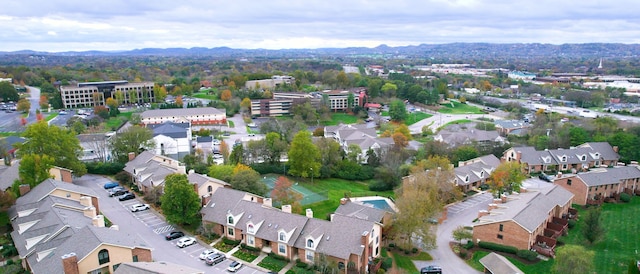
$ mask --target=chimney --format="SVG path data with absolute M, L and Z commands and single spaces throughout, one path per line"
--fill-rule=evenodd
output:
M 270 207 L 274 206 L 272 204 L 272 199 L 270 198 L 264 198 L 263 203 L 264 206 Z
M 613 146 L 612 148 L 614 152 L 618 153 L 619 149 L 618 146 Z
M 186 170 L 186 166 L 184 165 L 178 165 L 177 168 L 177 172 L 175 173 L 182 174 L 187 174 Z
M 190 169 L 188 172 L 188 174 L 194 174 L 195 173 L 194 169 Z
M 496 204 L 501 204 L 502 202 L 502 200 L 498 198 L 494 198 L 496 199 L 493 199 L 493 203 Z
M 104 215 L 97 215 L 92 219 L 92 223 L 94 227 L 105 227 Z
M 307 210 L 306 208 L 306 217 L 311 218 L 315 217 L 313 216 L 313 212 L 312 209 L 308 208 Z
M 83 212 L 84 216 L 91 218 L 95 218 L 96 216 L 96 211 L 95 207 L 91 206 L 83 208 Z
M 520 193 L 526 193 L 527 192 L 527 188 L 523 187 L 520 188 Z
M 478 213 L 478 217 L 476 218 L 480 218 L 484 216 L 489 215 L 489 212 L 486 210 L 479 210 Z
M 75 253 L 69 253 L 61 256 L 63 266 L 63 270 L 65 274 L 79 274 L 78 261 L 77 257 Z
M 128 155 L 128 160 L 130 161 L 134 160 L 136 156 L 135 152 L 129 152 Z
M 522 157 L 520 156 L 522 156 L 522 152 L 521 151 L 517 151 L 516 160 L 520 161 Z
M 341 198 L 340 200 L 340 204 L 343 205 L 344 205 L 349 202 L 349 199 L 347 198 Z
M 562 172 L 558 172 L 556 178 L 562 178 L 563 174 Z
M 488 206 L 488 211 L 490 211 L 496 208 L 497 208 L 497 204 L 493 203 L 490 203 Z
M 291 205 L 282 205 L 282 211 L 286 213 L 292 213 L 292 209 Z
M 119 226 L 117 225 L 111 225 L 113 226 L 109 227 L 109 229 L 119 231 Z
M 507 201 L 507 196 L 503 194 L 502 196 L 501 194 L 501 198 L 500 198 L 502 203 L 506 203 Z
M 91 199 L 91 197 L 87 196 L 82 196 L 81 195 L 80 200 L 81 205 L 85 206 L 89 207 L 87 206 L 92 206 Z
M 22 196 L 29 192 L 30 190 L 30 186 L 27 184 L 23 184 L 19 186 L 20 197 L 21 196 Z

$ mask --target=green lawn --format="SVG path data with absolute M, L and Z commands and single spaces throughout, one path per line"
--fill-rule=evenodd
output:
M 332 113 L 331 116 L 331 121 L 323 122 L 323 125 L 329 126 L 332 125 L 337 125 L 341 123 L 344 124 L 353 124 L 357 123 L 358 119 L 358 117 L 357 116 L 345 113 Z
M 449 125 L 456 124 L 460 124 L 471 123 L 472 121 L 468 119 L 459 119 L 461 120 L 456 120 L 448 123 L 443 126 L 444 127 L 448 126 Z
M 213 94 L 208 94 L 205 92 L 200 92 L 192 95 L 193 97 L 202 99 L 217 100 L 218 100 L 217 96 Z
M 228 124 L 229 128 L 234 128 L 235 126 L 234 122 L 230 120 L 226 120 L 228 121 Z
M 243 249 L 240 249 L 233 253 L 233 256 L 239 259 L 249 263 L 256 259 L 259 256 L 254 253 L 258 253 L 259 252 L 255 252 L 247 251 Z
M 439 105 L 442 107 L 438 110 L 438 112 L 446 114 L 483 114 L 483 113 L 480 108 L 479 108 L 465 104 L 460 103 L 455 101 L 451 101 L 453 102 L 447 104 L 443 104 Z
M 417 273 L 419 272 L 417 268 L 415 266 L 412 260 L 409 256 L 406 256 L 400 252 L 397 251 L 392 253 L 395 262 L 397 267 L 404 270 L 409 271 L 406 273 Z
M 395 197 L 393 191 L 378 192 L 370 191 L 368 188 L 368 184 L 360 181 L 350 181 L 334 178 L 327 179 L 315 179 L 313 184 L 308 181 L 300 181 L 299 184 L 312 191 L 318 193 L 327 194 L 328 200 L 311 204 L 304 207 L 312 209 L 316 218 L 324 219 L 329 214 L 335 212 L 335 210 L 339 205 L 339 200 L 344 197 L 346 192 L 350 197 L 373 196 Z
M 380 116 L 389 116 L 389 111 L 381 111 Z
M 16 136 L 19 136 L 20 134 L 21 133 L 13 132 L 0 132 L 0 137 Z
M 257 265 L 267 269 L 278 272 L 288 264 L 289 263 L 283 260 L 276 259 L 270 256 L 267 256 Z
M 409 113 L 406 120 L 405 119 L 404 123 L 409 126 L 424 119 L 432 117 L 433 115 L 422 112 L 412 112 L 414 113 Z
M 53 119 L 58 116 L 58 112 L 52 112 L 54 113 L 50 113 L 46 116 L 45 120 L 48 121 L 49 121 Z M 43 114 L 45 114 L 44 112 Z
M 551 273 L 551 269 L 554 261 L 552 258 L 547 261 L 540 261 L 534 264 L 525 264 L 518 260 L 513 258 L 507 257 L 507 259 L 526 274 Z M 467 262 L 470 266 L 479 271 L 483 271 L 484 267 L 480 264 L 479 260 L 490 253 L 489 251 L 476 251 L 471 259 L 467 260 Z
M 640 259 L 640 241 L 638 235 L 638 231 L 640 231 L 640 197 L 634 196 L 630 203 L 611 204 L 607 203 L 603 204 L 601 220 L 604 228 L 606 229 L 606 236 L 600 241 L 593 245 L 587 245 L 582 234 L 582 222 L 578 221 L 577 225 L 571 229 L 569 235 L 559 239 L 567 244 L 582 245 L 595 252 L 594 266 L 597 273 L 627 273 L 628 269 L 629 263 Z M 586 212 L 582 209 L 578 209 L 580 216 L 585 216 Z

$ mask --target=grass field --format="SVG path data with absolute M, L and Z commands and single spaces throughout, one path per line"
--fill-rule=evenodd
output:
M 637 232 L 640 231 L 640 197 L 634 196 L 629 204 L 624 203 L 614 204 L 605 203 L 602 207 L 602 224 L 606 231 L 606 236 L 600 241 L 593 245 L 587 245 L 582 233 L 582 222 L 578 221 L 577 225 L 573 228 L 567 236 L 559 239 L 567 244 L 582 245 L 595 252 L 594 264 L 596 273 L 627 273 L 629 265 L 632 261 L 640 260 L 640 239 Z M 578 209 L 580 216 L 585 216 L 586 212 L 582 209 Z
M 196 98 L 205 99 L 214 100 L 218 100 L 217 96 L 213 94 L 208 94 L 205 92 L 200 92 L 192 95 L 192 97 Z
M 407 126 L 411 125 L 424 119 L 432 117 L 433 115 L 422 112 L 412 112 L 414 113 L 409 113 L 406 120 L 404 122 Z
M 451 101 L 453 102 L 447 104 L 443 104 L 439 105 L 442 107 L 438 110 L 438 112 L 446 114 L 483 114 L 483 112 L 479 108 L 465 104 L 460 103 L 455 101 Z
M 332 125 L 337 125 L 341 123 L 346 124 L 353 124 L 357 123 L 358 119 L 358 117 L 357 116 L 345 113 L 332 113 L 331 116 L 331 121 L 324 122 L 323 125 L 329 126 Z
M 309 181 L 299 182 L 299 184 L 312 191 L 318 193 L 327 193 L 328 200 L 311 204 L 310 205 L 303 207 L 312 209 L 316 218 L 322 219 L 335 211 L 339 205 L 339 200 L 344 197 L 346 192 L 350 197 L 373 196 L 395 197 L 393 191 L 378 192 L 370 191 L 368 188 L 368 184 L 360 181 L 350 181 L 333 178 L 329 179 L 316 179 L 312 185 Z

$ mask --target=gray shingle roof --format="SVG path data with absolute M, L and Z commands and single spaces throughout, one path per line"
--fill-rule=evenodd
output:
M 0 190 L 5 191 L 9 188 L 11 187 L 15 180 L 19 179 L 19 161 L 14 161 L 11 166 L 0 166 Z
M 575 176 L 579 177 L 587 186 L 596 186 L 613 184 L 617 184 L 622 180 L 629 179 L 640 178 L 640 169 L 636 166 L 626 166 L 622 167 L 604 168 L 594 170 L 584 173 L 580 173 Z
M 550 150 L 538 151 L 531 147 L 514 147 L 513 150 L 522 152 L 521 162 L 527 163 L 531 165 L 547 165 L 570 164 L 585 164 L 599 160 L 617 161 L 619 156 L 607 142 L 593 142 L 563 150 L 562 148 Z M 563 161 L 563 157 L 567 157 L 565 161 Z
M 225 186 L 229 186 L 230 184 L 221 180 L 214 178 L 201 174 L 196 173 L 192 173 L 187 175 L 188 180 L 190 183 L 194 183 L 198 185 L 198 187 L 200 187 L 204 184 L 208 182 L 214 182 L 221 185 Z
M 138 155 L 132 160 L 126 163 L 124 169 L 126 171 L 130 173 L 130 174 L 134 174 L 134 170 L 135 168 L 144 166 L 147 162 L 151 160 L 155 155 L 153 152 L 149 151 L 144 151 Z
M 147 126 L 153 131 L 153 136 L 164 135 L 173 138 L 188 138 L 188 132 L 190 125 L 187 123 L 181 123 L 165 122 L 161 124 L 151 124 Z
M 521 193 L 517 195 L 509 196 L 507 203 L 498 205 L 498 208 L 491 210 L 489 215 L 479 218 L 480 222 L 475 226 L 478 226 L 489 223 L 493 223 L 509 221 L 514 221 L 525 229 L 530 232 L 534 231 L 537 227 L 544 223 L 548 217 L 551 210 L 556 206 L 563 206 L 571 201 L 574 195 L 560 186 L 556 185 L 549 188 L 543 189 L 539 192 L 531 192 Z
M 379 209 L 375 208 L 371 205 L 369 206 L 352 202 L 348 202 L 340 205 L 334 213 L 360 219 L 381 223 L 382 220 L 385 214 L 389 212 Z
M 322 236 L 319 242 L 315 243 L 316 247 L 315 251 L 321 253 L 338 258 L 347 259 L 353 254 L 359 255 L 363 253 L 365 247 L 362 243 L 362 236 L 370 234 L 374 226 L 374 222 L 345 216 L 338 214 L 334 214 L 331 221 L 316 219 L 309 219 L 300 236 L 295 243 L 295 247 L 302 249 L 306 248 L 306 240 L 309 235 L 315 238 Z
M 152 160 L 156 157 L 163 157 L 165 156 L 156 155 L 149 151 L 144 151 L 133 160 L 125 164 L 124 170 L 134 176 L 139 176 L 138 181 L 143 185 L 148 187 L 152 186 L 156 186 L 160 185 L 164 182 L 164 178 L 168 175 L 179 172 L 177 170 L 158 161 Z M 171 161 L 175 161 L 172 158 Z
M 101 134 L 80 134 L 76 135 L 77 138 L 80 142 L 81 143 L 89 142 L 104 141 L 111 138 L 103 133 L 99 133 Z
M 466 161 L 465 160 L 465 165 L 457 167 L 454 170 L 458 185 L 465 185 L 470 184 L 481 181 L 489 177 L 490 175 L 500 163 L 500 159 L 491 154 L 480 157 Z M 466 180 L 468 175 L 468 181 Z
M 36 202 L 44 198 L 56 189 L 60 189 L 76 193 L 82 194 L 86 196 L 98 197 L 96 193 L 91 189 L 87 187 L 77 185 L 70 183 L 59 181 L 52 179 L 46 179 L 16 201 L 16 206 L 20 207 L 19 206 L 23 204 L 27 204 Z
M 216 114 L 220 114 L 224 115 L 226 113 L 218 109 L 210 107 L 206 107 L 202 108 L 189 108 L 167 109 L 162 109 L 148 110 L 141 113 L 141 119 L 156 117 L 175 116 L 177 117 L 191 115 L 203 115 Z
M 492 252 L 479 260 L 479 261 L 490 273 L 497 274 L 520 274 L 524 272 L 518 268 L 512 263 L 503 256 Z
M 115 274 L 203 274 L 204 271 L 188 267 L 181 265 L 168 262 L 160 261 L 162 262 L 130 262 L 122 263 L 114 273 Z

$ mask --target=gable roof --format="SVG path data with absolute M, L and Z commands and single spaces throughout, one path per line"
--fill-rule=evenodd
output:
M 335 214 L 338 214 L 350 217 L 381 223 L 382 220 L 385 214 L 388 214 L 388 212 L 380 209 L 375 208 L 373 205 L 367 205 L 351 202 L 346 202 L 348 203 L 342 204 L 336 209 Z
M 624 166 L 622 167 L 604 168 L 598 169 L 594 169 L 588 172 L 575 174 L 575 176 L 579 177 L 587 186 L 596 186 L 620 183 L 621 180 L 640 178 L 640 170 L 638 166 Z
M 188 132 L 190 125 L 187 123 L 183 123 L 165 122 L 160 124 L 151 124 L 146 127 L 150 128 L 153 132 L 153 136 L 164 135 L 173 138 L 188 138 Z
M 310 218 L 303 230 L 300 236 L 295 243 L 295 247 L 302 249 L 306 248 L 306 241 L 309 236 L 316 238 L 321 237 L 320 241 L 315 242 L 316 247 L 314 251 L 338 258 L 348 259 L 352 253 L 358 255 L 363 253 L 365 246 L 362 242 L 362 236 L 369 235 L 374 227 L 374 222 L 345 216 L 338 214 L 332 216 L 331 221 Z
M 0 166 L 0 190 L 2 191 L 6 191 L 7 189 L 11 187 L 15 180 L 19 179 L 19 161 L 14 161 L 11 166 Z
M 193 115 L 225 115 L 225 112 L 215 108 L 209 107 L 205 107 L 203 108 L 188 108 L 166 109 L 160 109 L 148 110 L 141 113 L 141 118 L 143 119 L 147 118 L 162 117 L 172 116 L 179 117 Z
M 149 151 L 144 151 L 133 160 L 126 163 L 124 169 L 133 176 L 137 176 L 137 181 L 143 185 L 148 187 L 159 186 L 164 182 L 164 178 L 168 175 L 181 172 L 180 171 L 157 160 L 158 159 L 165 159 L 171 162 L 175 162 L 176 160 L 160 155 L 156 155 Z
M 162 274 L 166 273 L 177 274 L 203 274 L 204 271 L 173 263 L 169 262 L 159 261 L 161 262 L 127 262 L 121 263 L 117 270 L 114 271 L 114 274 Z
M 230 184 L 221 180 L 207 176 L 208 175 L 199 174 L 194 172 L 187 175 L 188 181 L 191 183 L 195 183 L 199 188 L 203 185 L 208 182 L 212 182 L 223 186 L 230 186 Z
M 523 128 L 531 126 L 530 125 L 520 120 L 497 120 L 493 123 L 495 123 L 496 127 L 507 129 L 518 129 Z
M 496 157 L 491 154 L 469 160 L 461 163 L 459 167 L 454 168 L 454 173 L 456 177 L 458 185 L 465 185 L 480 181 L 489 177 L 490 175 L 500 163 L 500 160 Z
M 76 135 L 77 139 L 81 142 L 80 143 L 94 142 L 99 141 L 105 141 L 111 138 L 108 135 L 103 133 L 98 133 L 100 134 L 80 134 Z
M 551 187 L 543 189 L 539 192 L 534 191 L 510 195 L 507 203 L 502 204 L 498 204 L 498 208 L 491 210 L 488 215 L 483 216 L 479 218 L 479 223 L 474 226 L 478 226 L 490 223 L 496 223 L 508 221 L 514 221 L 529 232 L 533 231 L 539 226 L 545 222 L 549 215 L 549 213 L 555 206 L 563 206 L 572 201 L 574 195 L 559 185 L 555 185 Z
M 494 252 L 492 252 L 480 259 L 479 261 L 490 273 L 495 274 L 520 274 L 524 272 L 518 268 L 512 263 L 503 256 L 498 254 Z
M 87 196 L 98 197 L 96 193 L 90 188 L 56 180 L 50 178 L 45 180 L 39 184 L 17 200 L 15 206 L 19 207 L 24 204 L 34 203 L 48 196 L 52 192 L 57 189 L 65 190 L 71 192 L 78 193 Z
M 586 143 L 579 146 L 566 149 L 561 148 L 549 150 L 538 151 L 533 147 L 513 147 L 514 151 L 522 153 L 521 162 L 530 164 L 531 165 L 547 165 L 570 164 L 585 164 L 599 160 L 614 161 L 619 160 L 619 155 L 608 142 L 592 142 L 590 143 Z

